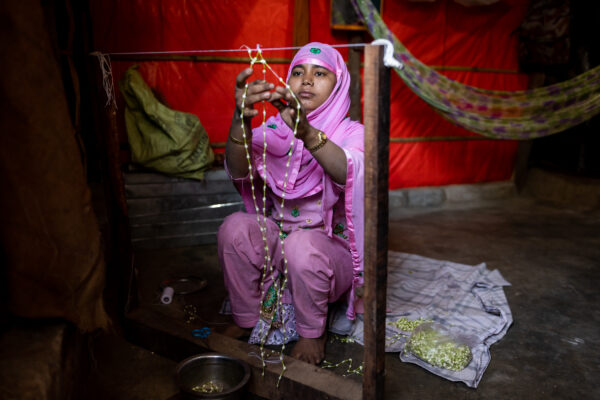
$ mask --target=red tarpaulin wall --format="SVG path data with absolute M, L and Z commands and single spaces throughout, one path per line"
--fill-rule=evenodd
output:
M 217 49 L 236 49 L 245 44 L 253 48 L 259 43 L 263 48 L 292 46 L 294 0 L 223 0 L 219 1 L 151 0 L 122 2 L 117 0 L 90 0 L 96 50 L 109 53 Z M 517 70 L 517 37 L 514 33 L 526 11 L 527 1 L 508 0 L 489 6 L 467 8 L 450 0 L 423 3 L 403 0 L 385 0 L 382 18 L 394 33 L 418 59 L 431 66 L 489 68 L 508 72 L 477 72 L 470 70 L 440 70 L 448 77 L 477 87 L 501 90 L 526 89 L 526 75 L 509 72 Z M 396 188 L 482 182 L 505 180 L 511 177 L 517 145 L 514 141 L 481 140 L 457 141 L 426 141 L 390 144 L 390 189 Z M 150 86 L 160 93 L 170 108 L 197 114 L 213 142 L 225 142 L 234 105 L 233 88 L 235 77 L 246 65 L 238 63 L 171 61 L 140 62 L 140 72 Z M 396 74 L 392 72 L 391 89 L 391 138 L 477 136 L 446 121 L 408 89 Z M 310 0 L 310 40 L 334 44 L 348 43 L 346 32 L 332 32 L 329 27 L 330 0 Z M 113 61 L 114 78 L 116 83 L 133 62 Z M 265 57 L 292 57 L 294 52 L 281 50 L 266 52 Z M 283 64 L 272 64 L 277 73 L 285 77 L 287 66 Z M 220 53 L 213 55 L 239 57 L 246 53 Z M 347 60 L 347 49 L 340 49 L 342 54 Z M 255 76 L 262 76 L 257 66 Z M 127 141 L 122 128 L 122 140 Z

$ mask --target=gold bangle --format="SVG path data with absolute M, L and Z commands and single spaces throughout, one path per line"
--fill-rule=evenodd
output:
M 312 154 L 313 154 L 320 149 L 327 143 L 328 139 L 326 135 L 322 131 L 318 131 L 319 141 L 319 143 L 313 147 L 311 148 L 307 148 L 308 151 Z
M 241 140 L 237 139 L 230 135 L 229 134 L 229 139 L 230 139 L 232 143 L 240 145 L 245 145 L 245 142 Z

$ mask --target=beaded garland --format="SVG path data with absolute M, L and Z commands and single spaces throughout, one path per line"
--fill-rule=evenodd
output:
M 326 360 L 325 359 L 320 367 L 324 369 L 329 368 L 336 368 L 347 364 L 347 369 L 343 375 L 345 377 L 352 374 L 363 375 L 364 371 L 364 363 L 361 363 L 357 368 L 352 368 L 353 362 L 352 358 L 348 358 L 341 361 L 337 363 L 333 363 Z
M 279 238 L 284 266 L 283 271 L 283 279 L 280 285 L 277 279 L 273 278 L 274 271 L 271 261 L 268 242 L 266 235 L 267 230 L 266 221 L 267 217 L 266 210 L 266 179 L 263 180 L 262 215 L 262 222 L 256 197 L 252 169 L 252 164 L 243 116 L 249 83 L 245 83 L 241 107 L 241 124 L 244 146 L 248 165 L 252 198 L 264 245 L 265 256 L 260 284 L 261 300 L 265 295 L 264 283 L 267 276 L 272 277 L 274 290 L 277 294 L 277 302 L 282 313 L 281 320 L 283 325 L 285 318 L 285 312 L 283 306 L 282 296 L 287 284 L 288 277 L 287 264 L 284 247 L 283 224 L 279 224 L 280 230 Z M 296 102 L 296 117 L 293 132 L 293 136 L 288 153 L 281 198 L 280 218 L 283 222 L 283 213 L 288 174 L 296 138 L 297 130 L 300 119 L 301 104 L 289 86 L 269 65 L 262 55 L 262 51 L 258 45 L 254 57 L 250 47 L 246 46 L 249 55 L 251 68 L 257 63 L 262 64 L 263 80 L 266 80 L 266 67 L 284 86 Z M 267 143 L 266 138 L 266 109 L 265 102 L 263 99 L 262 104 L 263 159 L 263 165 L 265 176 L 267 167 L 266 156 Z M 267 333 L 261 337 L 260 349 L 262 365 L 262 376 L 266 367 L 264 345 L 273 320 L 269 317 Z M 282 365 L 282 370 L 277 383 L 278 387 L 286 368 L 283 356 L 285 345 L 285 339 L 280 354 L 280 361 Z M 284 336 L 286 329 L 282 329 Z

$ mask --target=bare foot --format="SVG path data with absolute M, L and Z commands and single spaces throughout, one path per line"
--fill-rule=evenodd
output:
M 309 338 L 299 337 L 298 342 L 294 346 L 291 352 L 291 356 L 298 359 L 314 365 L 318 364 L 324 359 L 325 355 L 326 333 L 324 333 L 320 338 Z
M 222 333 L 225 337 L 226 336 L 237 339 L 250 336 L 252 329 L 250 328 L 242 328 L 237 325 L 233 323 L 229 323 L 225 328 Z

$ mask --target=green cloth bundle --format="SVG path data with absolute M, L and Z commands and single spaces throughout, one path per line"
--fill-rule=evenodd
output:
M 132 161 L 147 168 L 167 174 L 185 178 L 203 179 L 204 171 L 211 167 L 214 157 L 207 133 L 196 115 L 169 109 L 158 101 L 137 70 L 138 66 L 132 66 L 126 72 L 119 84 L 120 89 L 126 102 L 125 117 L 126 128 L 132 156 Z

